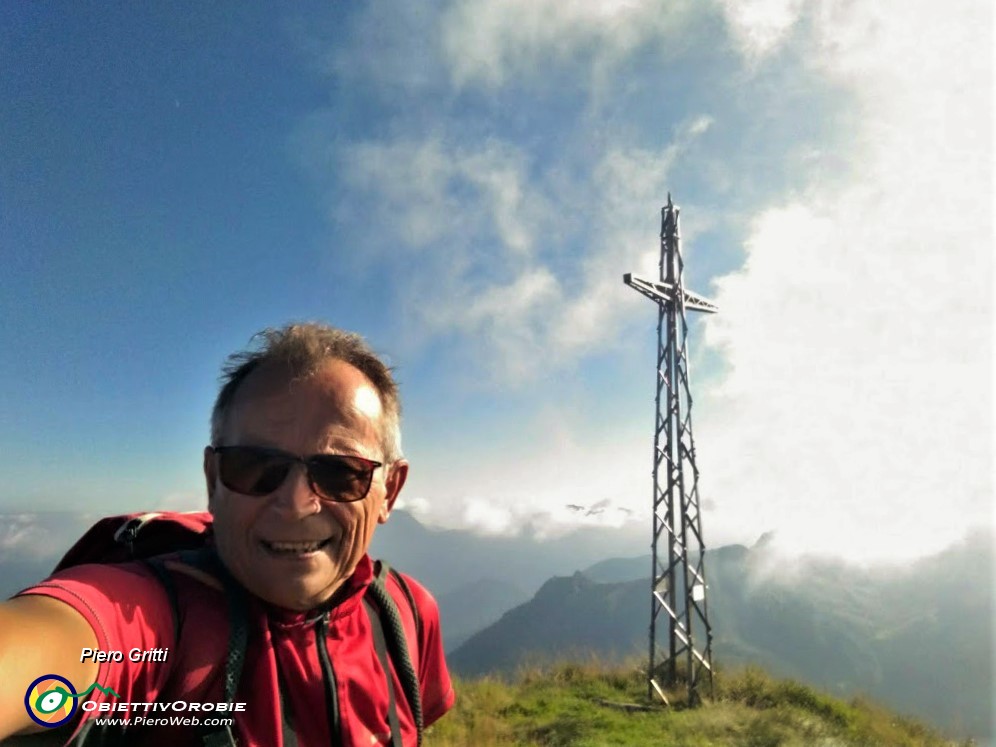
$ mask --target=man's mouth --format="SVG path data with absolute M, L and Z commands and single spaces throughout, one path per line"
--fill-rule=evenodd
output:
M 311 541 L 276 541 L 260 540 L 264 547 L 269 551 L 276 554 L 291 555 L 301 555 L 316 552 L 326 546 L 331 541 L 331 537 L 323 540 Z

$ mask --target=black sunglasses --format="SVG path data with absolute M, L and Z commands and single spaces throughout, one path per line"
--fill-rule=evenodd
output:
M 374 471 L 383 463 L 351 455 L 316 454 L 305 458 L 276 449 L 253 446 L 210 446 L 211 450 L 217 457 L 219 479 L 225 487 L 238 493 L 254 496 L 270 495 L 283 484 L 295 463 L 299 463 L 305 466 L 309 486 L 320 498 L 338 502 L 354 502 L 365 498 L 370 488 Z

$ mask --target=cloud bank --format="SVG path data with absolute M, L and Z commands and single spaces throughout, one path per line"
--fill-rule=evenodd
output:
M 707 321 L 706 342 L 721 353 L 729 372 L 712 394 L 705 468 L 722 513 L 756 529 L 780 527 L 778 542 L 790 550 L 841 553 L 858 559 L 911 556 L 937 551 L 961 537 L 967 527 L 991 522 L 992 500 L 992 259 L 991 102 L 990 28 L 976 4 L 956 3 L 937 19 L 878 4 L 839 6 L 823 2 L 810 19 L 817 52 L 811 62 L 853 89 L 862 119 L 849 156 L 854 175 L 830 189 L 820 183 L 761 212 L 752 222 L 743 269 L 717 280 L 717 300 L 725 313 Z

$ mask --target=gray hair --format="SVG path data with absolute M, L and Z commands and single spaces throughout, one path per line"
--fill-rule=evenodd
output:
M 222 368 L 221 387 L 212 411 L 211 424 L 211 440 L 213 445 L 219 445 L 230 406 L 239 387 L 252 372 L 264 364 L 277 364 L 283 366 L 292 378 L 306 377 L 312 374 L 328 361 L 339 360 L 354 366 L 370 380 L 379 395 L 383 410 L 381 442 L 386 462 L 391 463 L 401 458 L 400 403 L 397 384 L 392 375 L 392 370 L 373 351 L 360 335 L 317 322 L 288 324 L 279 329 L 267 328 L 253 336 L 250 342 L 259 341 L 257 348 L 236 352 L 229 356 Z

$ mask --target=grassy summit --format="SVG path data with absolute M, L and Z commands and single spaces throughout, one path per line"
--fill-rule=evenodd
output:
M 598 747 L 683 746 L 792 747 L 910 747 L 973 744 L 948 740 L 928 727 L 858 697 L 847 703 L 792 681 L 776 681 L 755 667 L 716 678 L 714 697 L 695 709 L 657 706 L 645 711 L 633 706 L 647 706 L 645 680 L 635 667 L 611 669 L 597 664 L 561 664 L 550 668 L 525 670 L 510 683 L 491 677 L 455 680 L 458 697 L 456 708 L 428 731 L 425 747 L 449 747 L 515 745 Z M 678 692 L 672 702 L 682 699 Z

